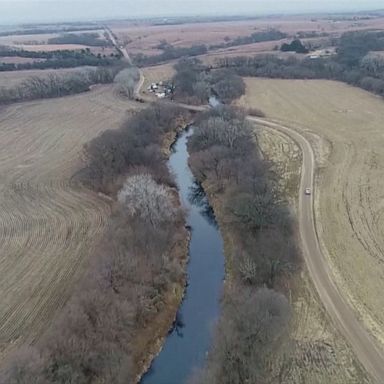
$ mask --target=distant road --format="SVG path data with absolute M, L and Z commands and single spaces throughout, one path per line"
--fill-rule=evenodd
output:
M 123 57 L 127 60 L 130 65 L 133 65 L 132 61 L 125 47 L 119 45 L 114 35 L 110 29 L 111 28 L 105 27 L 104 28 L 105 32 L 107 33 L 109 38 L 116 49 L 122 53 Z
M 373 338 L 358 319 L 357 315 L 337 288 L 333 280 L 333 276 L 326 258 L 321 250 L 315 224 L 313 203 L 315 162 L 312 146 L 307 139 L 295 130 L 280 124 L 248 115 L 248 120 L 259 124 L 265 127 L 279 131 L 291 137 L 301 147 L 303 158 L 300 188 L 298 216 L 303 255 L 312 280 L 325 307 L 335 324 L 353 349 L 358 359 L 377 384 L 384 384 L 384 353 L 378 346 Z M 171 104 L 193 111 L 204 111 L 210 108 L 206 106 L 196 106 L 175 102 Z M 140 69 L 140 79 L 135 92 L 137 97 L 144 82 L 144 77 Z M 308 196 L 304 194 L 305 188 L 311 188 L 312 194 Z M 124 57 L 129 57 L 128 52 L 119 48 L 123 53 Z M 109 30 L 113 42 L 117 48 L 117 42 Z M 145 98 L 144 101 L 153 101 Z
M 108 34 L 110 40 L 117 50 L 121 52 L 123 56 L 129 64 L 129 65 L 134 66 L 133 62 L 127 50 L 123 45 L 119 45 L 119 44 L 111 30 L 107 27 L 104 27 L 105 32 Z M 135 87 L 134 94 L 136 98 L 140 97 L 140 91 L 144 83 L 145 79 L 141 69 L 139 68 L 138 67 L 140 77 L 138 82 Z

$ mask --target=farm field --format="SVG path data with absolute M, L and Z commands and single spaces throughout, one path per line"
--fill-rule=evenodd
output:
M 82 66 L 84 67 L 69 68 L 57 69 L 33 70 L 9 71 L 0 72 L 0 87 L 12 87 L 18 85 L 28 78 L 36 76 L 41 77 L 45 77 L 51 74 L 60 75 L 71 73 L 76 73 L 80 71 L 86 71 L 94 69 L 93 67 Z
M 37 338 L 61 306 L 65 303 L 96 241 L 105 228 L 110 210 L 109 202 L 81 186 L 72 176 L 82 167 L 82 149 L 84 144 L 104 130 L 117 128 L 126 115 L 129 104 L 116 98 L 112 86 L 99 86 L 92 92 L 58 99 L 16 104 L 0 109 L 0 263 L 0 293 L 2 298 L 0 309 L 0 353 L 4 354 L 14 347 L 25 341 L 31 342 Z
M 232 39 L 241 36 L 246 36 L 259 31 L 264 31 L 273 28 L 277 29 L 290 35 L 293 35 L 299 31 L 309 32 L 314 31 L 319 33 L 340 34 L 350 30 L 371 29 L 375 28 L 384 29 L 384 17 L 367 20 L 333 20 L 326 17 L 296 16 L 286 17 L 283 18 L 275 17 L 246 20 L 214 22 L 196 23 L 189 23 L 174 25 L 152 25 L 148 23 L 116 22 L 110 23 L 110 27 L 118 37 L 126 46 L 130 54 L 143 53 L 147 55 L 162 53 L 156 47 L 160 42 L 164 40 L 175 46 L 190 46 L 196 44 L 215 44 L 225 42 L 226 37 Z
M 264 111 L 270 119 L 274 119 L 303 132 L 312 143 L 316 153 L 317 169 L 317 186 L 315 190 L 315 210 L 320 241 L 333 271 L 336 283 L 355 309 L 366 326 L 380 342 L 384 343 L 384 299 L 381 293 L 384 276 L 383 258 L 384 250 L 384 202 L 383 198 L 384 180 L 383 176 L 384 156 L 382 149 L 384 142 L 383 122 L 384 118 L 384 103 L 382 99 L 367 92 L 341 83 L 321 80 L 289 80 L 247 79 L 247 93 L 238 104 L 256 106 Z

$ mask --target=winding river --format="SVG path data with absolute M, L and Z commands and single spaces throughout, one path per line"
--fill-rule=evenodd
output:
M 201 368 L 204 362 L 211 343 L 213 326 L 219 315 L 221 290 L 223 285 L 224 271 L 223 241 L 216 223 L 211 209 L 204 194 L 197 184 L 188 166 L 188 156 L 187 146 L 188 138 L 193 134 L 193 128 L 189 128 L 181 134 L 173 147 L 173 152 L 169 160 L 168 166 L 175 176 L 183 206 L 187 212 L 187 224 L 191 227 L 190 256 L 188 267 L 188 286 L 174 326 L 167 337 L 162 350 L 153 362 L 150 369 L 141 380 L 141 384 L 185 384 L 195 369 Z

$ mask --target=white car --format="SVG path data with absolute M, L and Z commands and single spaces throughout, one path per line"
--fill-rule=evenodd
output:
M 311 195 L 311 189 L 309 188 L 305 188 L 305 195 Z

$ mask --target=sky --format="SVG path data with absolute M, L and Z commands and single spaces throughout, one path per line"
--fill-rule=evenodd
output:
M 332 11 L 349 11 L 379 9 L 384 9 L 384 0 L 0 0 L 0 24 L 8 24 L 34 22 L 79 21 L 88 20 L 99 20 L 115 18 L 126 18 L 180 16 L 186 15 L 190 16 L 201 15 L 213 16 L 240 15 L 258 15 L 278 13 L 302 13 Z

